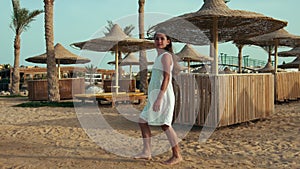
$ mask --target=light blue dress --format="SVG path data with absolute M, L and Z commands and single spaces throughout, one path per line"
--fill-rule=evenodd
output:
M 152 69 L 152 73 L 150 81 L 148 88 L 148 101 L 146 105 L 140 115 L 140 119 L 141 118 L 148 122 L 149 125 L 157 126 L 166 125 L 171 126 L 173 116 L 173 112 L 175 103 L 175 97 L 172 85 L 172 78 L 173 62 L 172 62 L 170 70 L 170 79 L 165 93 L 164 94 L 162 103 L 160 109 L 160 111 L 158 112 L 153 111 L 153 105 L 157 98 L 158 94 L 159 94 L 163 79 L 163 65 L 161 60 L 163 55 L 168 52 L 165 52 L 156 58 Z M 171 58 L 173 57 L 169 54 Z

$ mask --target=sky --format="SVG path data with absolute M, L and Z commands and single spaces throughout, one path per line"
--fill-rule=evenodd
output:
M 111 69 L 115 68 L 106 64 L 109 61 L 115 60 L 109 52 L 103 53 L 81 51 L 70 46 L 73 43 L 87 40 L 92 38 L 104 36 L 105 27 L 108 20 L 118 24 L 122 27 L 133 25 L 136 27 L 132 36 L 138 38 L 138 19 L 138 0 L 55 0 L 54 5 L 54 44 L 60 43 L 67 49 L 75 54 L 91 59 L 91 62 L 84 65 L 75 65 L 77 66 L 96 65 L 98 68 Z M 231 9 L 245 10 L 260 13 L 267 16 L 286 21 L 288 21 L 288 26 L 284 28 L 291 34 L 300 35 L 299 8 L 300 4 L 299 0 L 232 0 L 226 5 Z M 146 0 L 145 7 L 145 29 L 167 19 L 186 13 L 195 12 L 200 9 L 203 4 L 203 0 Z M 40 14 L 30 25 L 30 28 L 21 34 L 21 44 L 20 65 L 30 66 L 37 65 L 44 68 L 46 64 L 36 64 L 25 61 L 26 58 L 45 53 L 44 14 Z M 13 50 L 14 33 L 9 26 L 11 22 L 12 10 L 11 0 L 0 0 L 0 64 L 9 64 L 13 65 Z M 247 46 L 243 48 L 243 55 L 250 55 L 251 58 L 263 60 L 267 60 L 267 54 L 262 48 L 255 46 Z M 20 0 L 21 7 L 29 9 L 30 11 L 38 9 L 43 10 L 44 5 L 42 0 Z M 231 56 L 237 56 L 238 51 L 234 44 L 228 42 L 219 44 L 219 53 L 225 53 Z M 194 47 L 205 55 L 209 55 L 208 50 L 209 47 L 202 48 Z M 154 56 L 154 50 L 150 50 L 147 55 L 149 61 L 153 60 Z M 284 60 L 287 62 L 294 60 L 293 56 L 286 58 L 279 58 L 279 64 Z M 176 44 L 174 47 L 175 52 L 179 52 L 184 44 Z M 291 48 L 283 47 L 278 49 L 281 51 L 289 50 Z

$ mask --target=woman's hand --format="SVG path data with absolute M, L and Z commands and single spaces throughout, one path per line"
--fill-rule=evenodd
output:
M 158 100 L 157 98 L 153 105 L 153 111 L 156 112 L 160 111 L 160 107 L 161 105 L 162 99 L 158 98 Z

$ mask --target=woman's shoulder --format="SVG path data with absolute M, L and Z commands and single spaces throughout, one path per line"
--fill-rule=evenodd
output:
M 163 53 L 161 59 L 163 64 L 164 63 L 172 64 L 172 55 L 168 52 L 164 52 L 166 53 Z
M 172 54 L 168 52 L 165 52 L 161 54 L 161 57 L 164 58 L 171 58 Z

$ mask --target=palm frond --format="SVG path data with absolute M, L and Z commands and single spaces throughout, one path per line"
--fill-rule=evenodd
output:
M 135 28 L 133 25 L 128 25 L 130 26 L 126 26 L 123 31 L 124 31 L 125 34 L 129 36 L 132 36 L 131 33 Z
M 24 19 L 24 29 L 22 30 L 26 31 L 27 29 L 28 27 L 29 29 L 29 24 L 33 21 L 35 21 L 36 16 L 37 16 L 42 13 L 44 12 L 41 10 L 35 10 L 33 11 L 28 13 L 27 17 L 25 18 Z
M 34 18 L 43 12 L 44 11 L 40 10 L 35 10 L 31 12 L 27 9 L 25 8 L 21 8 L 20 5 L 19 0 L 12 0 L 13 7 L 12 24 L 11 22 L 10 27 L 16 34 L 20 34 L 28 28 L 30 23 L 36 19 Z
M 108 32 L 103 32 L 106 36 L 111 30 L 114 24 L 113 21 L 107 20 L 108 26 L 105 26 L 105 27 Z
M 92 63 L 91 65 L 85 66 L 86 72 L 86 73 L 90 74 L 94 74 L 97 73 L 97 66 L 94 66 Z
M 12 0 L 13 11 L 14 15 L 17 15 L 20 8 L 20 4 L 19 0 Z

